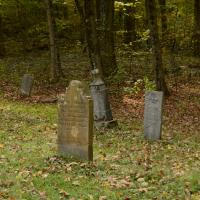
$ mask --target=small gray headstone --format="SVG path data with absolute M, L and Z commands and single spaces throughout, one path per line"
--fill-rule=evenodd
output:
M 29 75 L 30 74 L 25 74 L 22 79 L 21 86 L 21 94 L 25 96 L 30 96 L 31 94 L 31 92 L 33 84 L 33 76 Z
M 90 89 L 92 98 L 94 103 L 94 116 L 95 126 L 96 128 L 107 127 L 112 127 L 116 125 L 118 121 L 114 120 L 113 119 L 112 112 L 110 107 L 110 103 L 108 97 L 108 92 L 105 84 L 103 80 L 99 77 L 98 72 L 99 71 L 93 70 L 95 74 L 94 74 L 95 76 L 93 81 L 90 85 Z
M 80 81 L 75 80 L 70 82 L 70 84 L 66 91 L 66 93 L 59 98 L 58 107 L 58 152 L 63 155 L 68 155 L 74 156 L 83 160 L 93 160 L 93 102 L 91 97 L 85 95 L 83 85 Z
M 162 123 L 162 112 L 163 96 L 163 92 L 159 91 L 149 91 L 145 93 L 145 101 L 144 120 L 144 135 L 146 139 L 151 140 L 156 140 L 161 139 Z

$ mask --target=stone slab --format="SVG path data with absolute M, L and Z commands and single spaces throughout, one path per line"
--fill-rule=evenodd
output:
M 75 80 L 70 82 L 70 84 L 66 91 L 65 95 L 60 96 L 58 103 L 58 153 L 65 155 L 74 156 L 83 160 L 87 160 L 92 161 L 93 159 L 93 102 L 91 97 L 85 95 L 83 85 L 80 81 Z
M 163 98 L 163 92 L 159 91 L 149 91 L 145 93 L 145 101 L 144 120 L 144 137 L 149 140 L 156 140 L 161 139 L 162 123 L 162 116 Z
M 21 91 L 21 95 L 26 96 L 30 96 L 31 94 L 33 83 L 34 77 L 29 74 L 25 74 L 22 79 L 20 93 Z
M 99 76 L 95 77 L 93 81 L 90 85 L 90 90 L 93 101 L 94 107 L 94 124 L 96 128 L 96 129 L 107 128 L 111 128 L 117 125 L 117 121 L 113 119 L 112 113 L 108 96 L 108 92 L 106 86 L 104 82 Z

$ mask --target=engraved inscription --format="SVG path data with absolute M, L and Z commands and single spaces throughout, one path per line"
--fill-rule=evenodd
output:
M 148 101 L 154 104 L 158 102 L 158 99 L 155 93 L 149 93 L 148 98 L 147 96 Z
M 76 156 L 80 158 L 85 159 L 92 160 L 92 156 L 93 130 L 93 113 L 92 102 L 90 98 L 84 95 L 82 87 L 81 82 L 77 81 L 72 81 L 67 89 L 65 94 L 59 102 L 58 109 L 58 148 L 59 152 L 63 154 Z
M 161 134 L 162 118 L 162 108 L 163 94 L 162 92 L 158 92 L 155 91 L 151 92 L 146 92 L 145 95 L 145 102 L 144 121 L 144 132 L 145 138 L 154 140 L 159 139 L 161 138 Z

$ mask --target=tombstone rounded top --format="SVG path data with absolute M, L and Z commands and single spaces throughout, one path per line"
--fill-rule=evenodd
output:
M 91 71 L 92 75 L 99 75 L 99 69 L 94 69 Z
M 83 85 L 81 81 L 76 80 L 72 80 L 69 85 L 70 86 L 74 87 L 83 88 Z
M 96 78 L 98 79 L 93 80 L 91 84 L 89 85 L 92 86 L 102 86 L 103 85 L 104 86 L 105 85 L 104 81 L 100 78 Z

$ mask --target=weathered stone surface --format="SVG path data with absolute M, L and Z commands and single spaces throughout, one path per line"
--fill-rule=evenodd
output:
M 67 89 L 65 94 L 60 97 L 58 104 L 58 150 L 60 154 L 67 155 L 71 155 L 79 158 L 85 160 L 93 160 L 93 104 L 92 99 L 84 94 L 83 84 L 79 81 L 72 81 Z
M 162 112 L 163 96 L 163 92 L 159 91 L 149 91 L 145 93 L 145 101 L 144 120 L 144 135 L 146 139 L 151 140 L 156 140 L 161 139 L 162 120 Z
M 20 90 L 22 95 L 26 96 L 30 96 L 31 94 L 33 83 L 33 76 L 29 75 L 30 74 L 25 74 L 22 79 L 21 85 L 21 89 Z
M 94 103 L 94 117 L 95 127 L 99 129 L 99 128 L 104 127 L 112 127 L 116 125 L 117 124 L 117 120 L 113 120 L 112 112 L 110 107 L 110 103 L 108 97 L 108 92 L 104 82 L 103 81 L 99 76 L 98 71 L 97 73 L 94 69 L 95 75 L 94 73 L 95 77 L 93 81 L 90 85 L 90 89 L 92 98 Z

